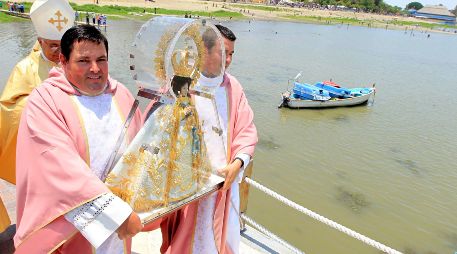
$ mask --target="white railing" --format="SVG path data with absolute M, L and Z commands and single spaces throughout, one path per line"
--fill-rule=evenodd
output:
M 296 203 L 273 191 L 264 186 L 257 182 L 245 176 L 244 180 L 245 182 L 272 197 L 294 209 L 300 212 L 309 216 L 314 219 L 323 223 L 346 234 L 371 246 L 377 249 L 386 253 L 393 254 L 401 254 L 401 252 L 387 246 L 357 232 L 335 222 L 306 208 L 303 207 Z M 256 223 L 251 219 L 243 214 L 241 214 L 241 218 L 253 226 L 266 235 L 270 237 L 291 250 L 296 253 L 304 253 L 299 250 L 286 242 Z

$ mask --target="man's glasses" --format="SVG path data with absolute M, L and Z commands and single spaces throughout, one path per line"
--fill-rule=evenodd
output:
M 42 43 L 44 43 L 47 47 L 53 51 L 60 51 L 60 43 L 57 43 L 43 39 L 42 38 Z

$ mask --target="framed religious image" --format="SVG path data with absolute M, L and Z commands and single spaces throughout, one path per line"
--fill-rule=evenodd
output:
M 213 174 L 211 175 L 207 184 L 199 190 L 193 195 L 187 198 L 185 198 L 177 202 L 171 204 L 166 207 L 160 208 L 161 209 L 156 209 L 150 212 L 144 212 L 138 214 L 143 224 L 147 224 L 157 219 L 165 216 L 180 209 L 180 208 L 197 200 L 205 197 L 222 188 L 224 182 L 223 178 Z
M 149 104 L 144 125 L 122 154 L 108 175 L 105 182 L 112 192 L 128 203 L 141 218 L 145 224 L 168 214 L 186 205 L 218 190 L 223 186 L 224 178 L 218 175 L 218 169 L 222 169 L 227 163 L 227 136 L 222 134 L 222 129 L 214 96 L 217 87 L 222 83 L 224 71 L 225 55 L 223 40 L 216 27 L 204 20 L 197 20 L 168 17 L 155 17 L 142 26 L 134 42 L 131 55 L 133 76 L 140 91 L 139 95 L 149 98 L 154 98 Z

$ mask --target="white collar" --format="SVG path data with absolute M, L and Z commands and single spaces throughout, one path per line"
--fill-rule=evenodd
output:
M 43 52 L 44 51 L 40 51 L 41 56 L 45 61 L 50 62 L 51 62 L 45 55 Z
M 54 62 L 48 59 L 44 54 L 42 50 L 40 50 L 40 54 L 41 56 L 44 60 L 57 66 L 60 66 L 60 63 L 57 63 L 57 64 Z
M 207 77 L 202 74 L 201 74 L 199 79 L 198 80 L 198 81 L 201 86 L 210 87 L 219 87 L 222 83 L 223 79 L 223 75 L 222 75 L 212 78 Z
M 106 83 L 104 89 L 98 93 L 92 95 L 81 90 L 77 87 L 74 85 L 70 83 L 73 88 L 82 95 L 84 96 L 91 97 L 96 97 L 100 95 L 104 94 L 108 86 L 108 82 L 107 85 Z

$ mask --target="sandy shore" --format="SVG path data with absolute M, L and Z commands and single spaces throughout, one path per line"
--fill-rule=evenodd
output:
M 100 5 L 115 5 L 133 7 L 156 8 L 160 8 L 172 10 L 195 11 L 199 11 L 212 12 L 221 10 L 241 13 L 246 19 L 259 20 L 275 20 L 299 22 L 330 24 L 345 24 L 374 27 L 401 30 L 413 30 L 417 32 L 436 32 L 455 33 L 455 31 L 449 29 L 437 28 L 432 29 L 419 26 L 413 23 L 434 23 L 429 21 L 412 17 L 384 15 L 369 13 L 359 13 L 343 11 L 335 11 L 299 8 L 294 8 L 279 6 L 274 11 L 249 8 L 256 4 L 227 3 L 215 1 L 197 0 L 156 0 L 152 1 L 134 0 L 98 0 Z M 69 0 L 79 5 L 90 4 L 95 4 L 97 0 Z M 396 21 L 399 22 L 411 22 L 412 25 L 398 25 L 391 23 Z M 28 2 L 33 2 L 33 0 L 24 0 Z M 267 8 L 275 8 L 273 5 Z M 350 21 L 343 19 L 352 19 Z
M 363 20 L 369 20 L 390 21 L 394 20 L 409 21 L 420 21 L 410 17 L 400 17 L 374 14 L 364 13 L 358 13 L 338 11 L 313 10 L 301 8 L 279 7 L 280 11 L 270 11 L 247 9 L 243 13 L 247 18 L 251 17 L 254 19 L 285 19 L 281 16 L 290 15 L 317 16 L 318 17 L 334 17 L 355 18 Z M 155 0 L 154 2 L 137 0 L 99 0 L 99 5 L 113 5 L 126 6 L 153 7 L 178 10 L 201 11 L 215 11 L 222 10 L 240 12 L 242 4 L 206 1 L 202 0 Z M 94 4 L 94 0 L 70 0 L 77 4 Z
M 318 17 L 325 19 L 335 19 L 329 22 L 336 23 L 339 18 L 354 19 L 361 21 L 360 23 L 356 23 L 352 22 L 351 25 L 356 25 L 386 28 L 387 29 L 410 30 L 429 32 L 443 32 L 442 29 L 432 29 L 420 27 L 412 25 L 395 25 L 390 23 L 395 21 L 404 22 L 428 22 L 423 20 L 410 17 L 383 15 L 368 13 L 358 13 L 342 11 L 314 10 L 302 8 L 278 7 L 279 10 L 273 11 L 242 8 L 243 4 L 239 4 L 198 0 L 155 0 L 155 2 L 138 0 L 99 0 L 99 5 L 109 5 L 130 6 L 154 8 L 154 7 L 174 10 L 197 11 L 203 11 L 212 12 L 222 10 L 242 13 L 247 19 L 266 20 L 279 20 L 288 21 L 325 23 L 325 21 L 319 22 Z M 94 4 L 95 0 L 72 0 L 70 1 L 80 5 L 85 4 Z M 310 17 L 313 19 L 301 19 L 301 17 Z

